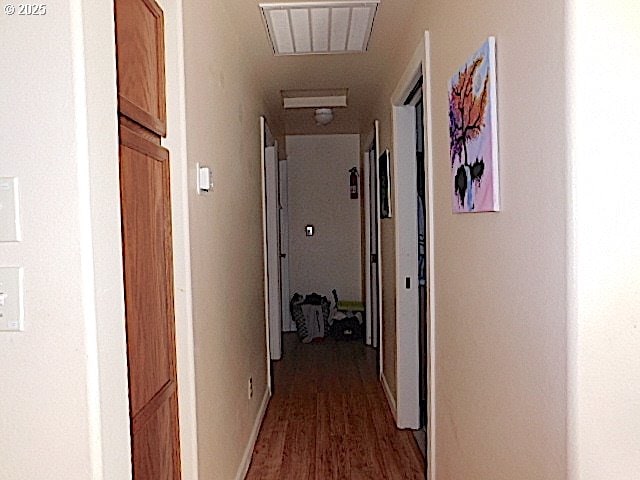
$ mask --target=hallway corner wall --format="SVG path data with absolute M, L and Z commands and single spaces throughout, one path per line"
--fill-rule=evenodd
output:
M 349 197 L 349 169 L 360 164 L 359 155 L 360 135 L 346 134 L 331 135 L 290 135 L 286 136 L 288 165 L 289 217 L 290 294 L 297 292 L 305 295 L 316 292 L 332 300 L 331 291 L 335 288 L 340 299 L 362 301 L 360 201 Z M 305 236 L 305 227 L 308 223 L 314 225 L 314 235 L 310 237 Z
M 567 134 L 565 120 L 565 10 L 563 2 L 547 0 L 533 4 L 504 0 L 418 2 L 397 48 L 398 55 L 371 117 L 381 121 L 381 149 L 390 148 L 393 155 L 390 97 L 426 29 L 430 34 L 432 115 L 434 260 L 435 286 L 435 412 L 435 463 L 430 466 L 438 479 L 465 480 L 470 478 L 515 479 L 562 479 L 566 478 L 566 313 Z M 452 214 L 449 148 L 448 81 L 489 36 L 496 36 L 500 184 L 502 205 L 500 213 Z M 395 342 L 395 266 L 394 219 L 383 221 L 382 226 L 385 377 L 396 387 L 395 351 L 403 347 Z

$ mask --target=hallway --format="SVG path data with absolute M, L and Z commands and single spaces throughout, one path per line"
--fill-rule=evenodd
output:
M 376 374 L 376 351 L 358 342 L 338 342 L 330 338 L 319 344 L 301 344 L 295 334 L 284 334 L 284 359 L 274 363 L 274 392 L 259 435 L 247 479 L 318 479 L 424 479 L 423 460 L 410 432 L 397 430 Z
M 424 139 L 426 232 L 428 325 L 429 444 L 429 480 L 640 480 L 640 196 L 627 183 L 640 157 L 640 99 L 624 87 L 640 78 L 640 9 L 636 0 L 471 1 L 467 0 L 334 0 L 311 9 L 311 1 L 229 0 L 198 2 L 159 0 L 72 0 L 35 6 L 5 3 L 0 23 L 3 50 L 0 125 L 0 255 L 0 473 L 1 480 L 131 480 L 136 454 L 155 461 L 150 475 L 135 475 L 137 480 L 229 480 L 250 479 L 421 478 L 422 463 L 409 432 L 395 430 L 391 417 L 415 417 L 404 355 L 420 339 L 401 328 L 416 316 L 405 314 L 403 298 L 421 283 L 413 269 L 404 272 L 404 200 L 409 138 L 421 123 Z M 283 255 L 309 282 L 289 282 L 290 292 L 326 294 L 336 287 L 341 298 L 375 305 L 379 326 L 385 389 L 379 387 L 374 350 L 347 343 L 300 345 L 294 337 L 275 368 L 275 392 L 269 409 L 270 319 L 265 281 L 277 277 L 265 261 L 264 119 L 269 125 L 281 167 L 306 186 L 305 176 L 319 179 L 307 188 L 288 188 L 289 236 L 301 240 Z M 493 123 L 491 157 L 497 156 L 495 185 L 502 211 L 457 214 L 458 150 L 481 138 L 459 131 L 454 84 L 484 75 L 460 75 L 490 37 L 495 44 L 495 75 L 484 79 L 498 95 L 482 121 Z M 121 185 L 146 200 L 127 204 L 148 209 L 144 226 L 128 230 L 148 257 L 167 249 L 155 276 L 133 259 L 142 295 L 138 298 L 126 273 Z M 130 383 L 127 341 L 154 329 L 163 308 L 165 337 L 143 352 L 151 358 L 174 342 L 176 354 L 159 369 L 141 366 L 149 382 Z M 304 27 L 300 44 L 325 45 L 327 53 L 277 55 L 261 2 L 269 7 L 271 18 Z M 300 137 L 357 136 L 357 156 L 343 157 L 320 151 L 315 162 L 294 152 Z M 124 106 L 136 139 L 135 170 L 154 177 L 154 182 L 122 177 L 119 112 Z M 357 245 L 337 261 L 324 258 L 305 265 L 325 239 L 344 246 L 347 239 Z M 154 75 L 148 84 L 134 82 L 135 104 L 118 79 L 127 57 L 136 71 Z M 411 116 L 407 87 L 422 73 L 423 117 Z M 363 52 L 331 54 L 332 46 L 349 48 L 349 33 L 370 35 Z M 136 396 L 155 406 L 177 391 L 177 405 L 140 416 Z M 126 327 L 127 301 L 143 302 L 140 332 Z M 118 52 L 117 41 L 133 22 L 141 27 L 131 48 Z M 363 207 L 385 206 L 376 236 Z M 318 124 L 315 113 L 327 104 L 335 105 L 331 124 Z M 366 10 L 377 9 L 372 28 L 350 28 L 353 18 L 369 20 Z M 327 224 L 348 208 L 353 235 L 344 234 L 346 222 Z M 471 172 L 462 167 L 458 184 L 472 192 Z M 318 272 L 340 285 L 311 284 Z M 385 189 L 383 196 L 364 187 L 366 178 Z M 379 277 L 377 303 L 366 277 Z M 149 236 L 146 229 L 162 224 L 166 235 Z M 464 107 L 469 119 L 485 97 Z M 277 29 L 294 46 L 295 30 Z M 326 192 L 341 205 L 316 200 Z M 131 440 L 142 428 L 148 441 Z M 278 13 L 274 4 L 294 3 Z M 312 14 L 323 28 L 311 28 Z

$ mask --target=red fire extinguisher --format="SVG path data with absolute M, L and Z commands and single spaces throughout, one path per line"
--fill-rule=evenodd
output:
M 357 167 L 354 167 L 349 170 L 350 174 L 350 198 L 353 199 L 358 199 L 358 172 Z

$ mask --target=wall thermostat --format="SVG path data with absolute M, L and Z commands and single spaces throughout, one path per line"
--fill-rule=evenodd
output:
M 211 169 L 207 166 L 197 164 L 197 186 L 198 194 L 206 194 L 211 190 L 213 186 L 212 173 Z

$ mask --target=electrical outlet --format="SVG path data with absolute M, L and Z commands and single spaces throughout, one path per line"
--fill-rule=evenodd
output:
M 248 384 L 248 399 L 252 399 L 253 395 L 253 384 L 252 377 L 249 377 Z

